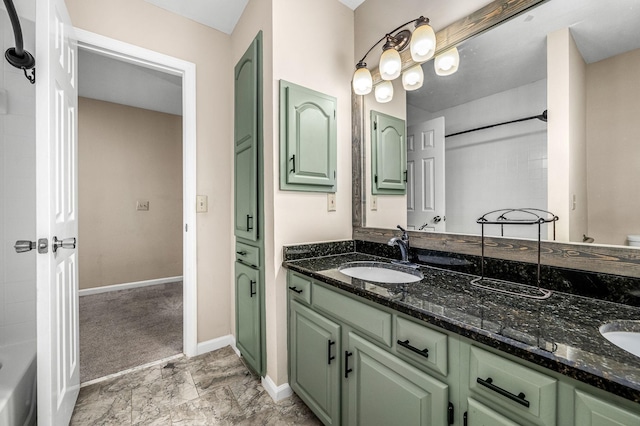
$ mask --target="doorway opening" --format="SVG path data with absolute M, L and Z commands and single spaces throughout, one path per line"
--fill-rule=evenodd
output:
M 195 65 L 178 59 L 77 29 L 78 42 L 79 116 L 79 265 L 80 295 L 93 303 L 84 314 L 80 310 L 81 330 L 91 330 L 93 336 L 81 334 L 81 383 L 101 377 L 123 370 L 165 358 L 172 350 L 192 356 L 197 353 L 196 320 L 196 280 L 195 185 Z M 83 350 L 83 338 L 92 338 L 94 343 L 128 338 L 138 343 L 129 348 L 132 353 L 106 368 L 83 371 L 83 357 L 101 355 L 100 351 Z M 115 310 L 115 322 L 84 327 L 99 315 L 100 308 L 104 313 Z M 143 322 L 150 317 L 158 318 L 150 323 Z

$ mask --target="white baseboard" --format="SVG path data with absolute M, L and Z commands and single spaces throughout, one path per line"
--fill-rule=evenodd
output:
M 278 386 L 276 386 L 272 379 L 268 375 L 262 378 L 262 385 L 267 392 L 275 402 L 277 402 L 291 396 L 294 393 L 288 383 Z
M 200 355 L 209 352 L 217 350 L 230 345 L 239 356 L 239 352 L 235 346 L 235 339 L 233 335 L 227 335 L 221 337 L 210 340 L 203 342 L 197 343 L 197 351 L 196 355 Z
M 134 282 L 106 286 L 84 289 L 80 289 L 78 292 L 79 296 L 83 296 L 108 292 L 129 289 L 175 282 L 184 280 L 182 276 L 177 276 L 175 277 L 171 277 L 156 279 Z

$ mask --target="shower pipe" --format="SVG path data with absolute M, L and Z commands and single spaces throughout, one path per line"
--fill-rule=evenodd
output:
M 33 84 L 35 83 L 35 59 L 29 52 L 24 49 L 22 33 L 20 22 L 12 0 L 3 0 L 12 25 L 14 34 L 16 47 L 14 48 L 8 48 L 5 53 L 6 60 L 13 66 L 23 70 L 26 78 Z
M 445 136 L 445 138 L 459 135 L 477 131 L 491 128 L 504 125 L 536 119 L 540 120 L 547 123 L 547 109 L 542 114 L 528 117 L 509 121 L 504 122 L 472 129 L 451 134 Z

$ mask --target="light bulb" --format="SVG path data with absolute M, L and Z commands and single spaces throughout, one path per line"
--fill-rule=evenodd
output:
M 394 91 L 392 81 L 385 81 L 375 86 L 375 97 L 377 102 L 382 103 L 386 103 L 392 100 Z
M 412 67 L 408 69 L 404 72 L 402 77 L 403 85 L 404 89 L 408 91 L 419 89 L 423 84 L 424 79 L 424 75 L 423 70 L 421 64 L 417 64 Z
M 400 55 L 396 49 L 392 48 L 388 48 L 381 55 L 379 68 L 381 77 L 384 80 L 392 80 L 396 78 L 400 75 L 401 69 L 401 60 Z
M 457 48 L 453 47 L 440 55 L 436 56 L 434 62 L 434 66 L 436 74 L 441 76 L 445 76 L 450 75 L 456 72 L 458 68 L 459 64 L 459 54 Z
M 370 93 L 372 89 L 373 82 L 372 81 L 372 77 L 369 70 L 365 67 L 361 67 L 356 70 L 353 77 L 353 85 L 354 93 L 358 95 L 366 95 Z
M 434 31 L 431 26 L 426 23 L 422 24 L 419 24 L 411 36 L 410 48 L 412 59 L 418 63 L 427 61 L 434 55 L 436 47 L 436 37 Z

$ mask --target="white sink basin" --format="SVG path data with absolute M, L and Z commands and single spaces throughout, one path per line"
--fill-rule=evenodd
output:
M 640 321 L 622 320 L 602 325 L 599 330 L 602 335 L 613 344 L 634 355 L 640 357 Z
M 419 270 L 408 268 L 392 264 L 380 262 L 351 262 L 342 265 L 337 269 L 342 273 L 348 276 L 366 281 L 391 284 L 410 283 L 421 281 L 424 276 Z

